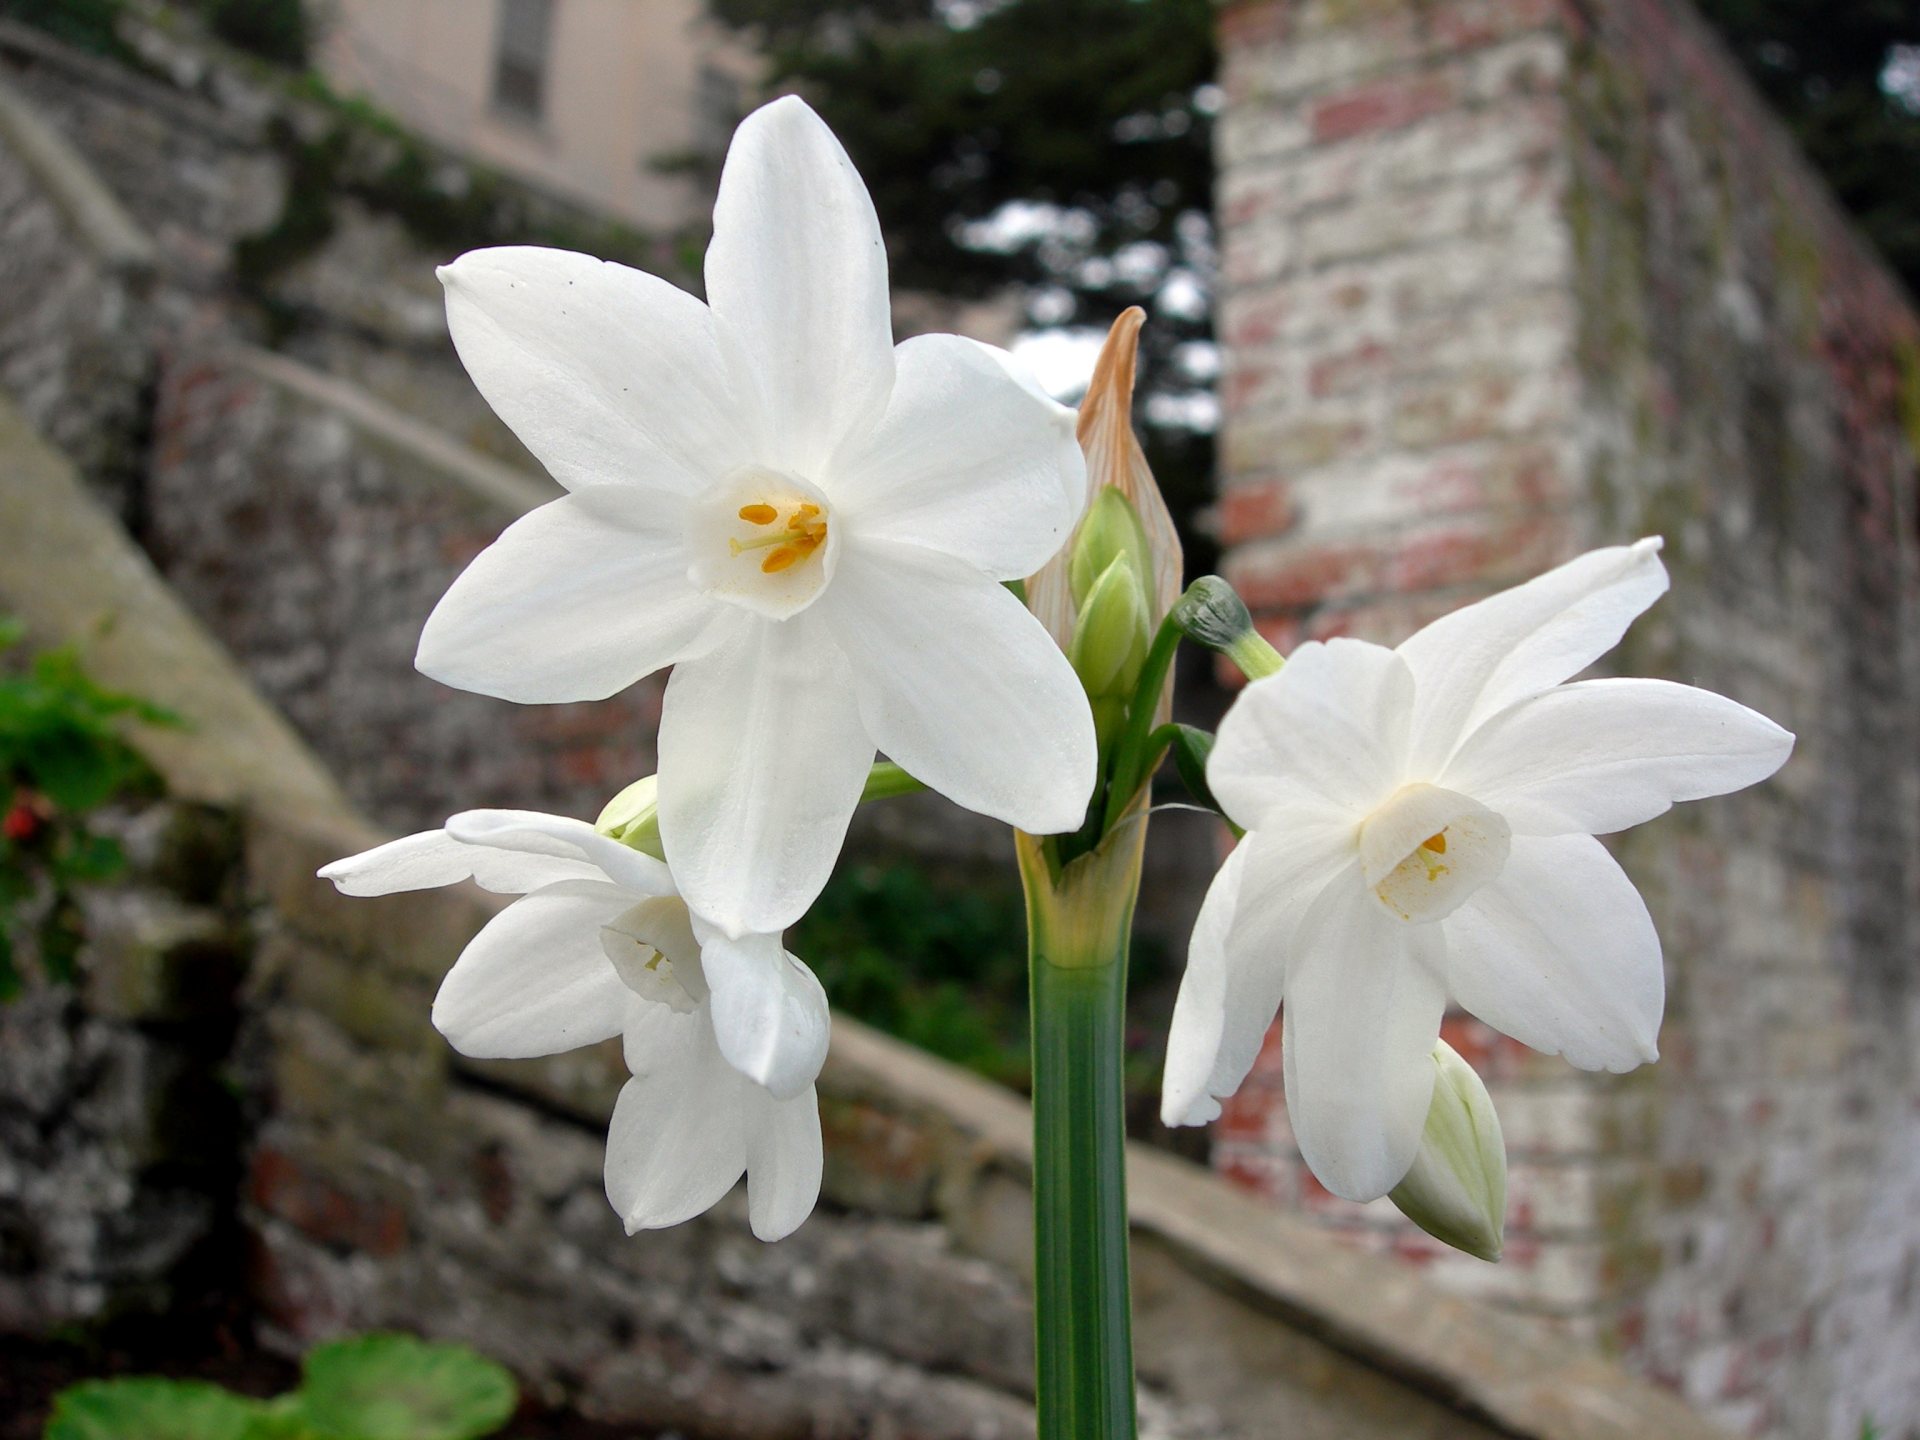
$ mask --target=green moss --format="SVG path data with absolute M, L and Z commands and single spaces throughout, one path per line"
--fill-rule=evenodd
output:
M 1895 342 L 1894 359 L 1898 374 L 1897 405 L 1900 424 L 1911 455 L 1920 459 L 1920 340 L 1908 337 Z
M 0 17 L 34 27 L 70 45 L 123 62 L 133 59 L 131 50 L 118 34 L 117 25 L 124 8 L 123 0 L 0 0 Z
M 1776 190 L 1773 206 L 1773 246 L 1777 301 L 1781 313 L 1787 317 L 1801 346 L 1811 348 L 1819 339 L 1820 299 L 1827 281 L 1824 252 L 1809 223 L 1785 193 Z
M 280 216 L 265 230 L 241 239 L 235 247 L 233 262 L 236 280 L 244 293 L 262 296 L 273 278 L 323 244 L 334 231 L 333 201 L 347 147 L 344 132 L 333 129 L 316 142 L 304 142 L 286 120 L 275 119 L 269 136 L 288 158 L 286 196 Z
M 210 31 L 225 43 L 279 66 L 295 70 L 306 70 L 311 33 L 303 0 L 200 0 Z
M 573 217 L 502 174 L 446 155 L 425 145 L 390 115 L 365 100 L 335 95 L 318 76 L 306 74 L 285 83 L 288 97 L 319 107 L 323 113 L 316 139 L 283 116 L 270 127 L 270 141 L 286 158 L 288 182 L 283 210 L 271 226 L 238 242 L 233 260 L 239 288 L 264 306 L 271 322 L 289 328 L 298 320 L 273 296 L 274 280 L 323 245 L 335 231 L 337 202 L 347 197 L 398 220 L 423 245 L 451 254 L 492 244 L 540 244 L 586 252 L 646 269 L 661 270 L 663 247 L 633 227 L 584 215 Z M 665 268 L 698 274 L 699 250 L 682 245 Z

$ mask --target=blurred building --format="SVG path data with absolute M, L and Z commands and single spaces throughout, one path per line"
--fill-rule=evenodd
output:
M 703 217 L 703 186 L 688 174 L 718 163 L 734 125 L 752 104 L 752 54 L 706 17 L 702 0 L 329 0 L 318 14 L 317 64 L 338 91 L 370 99 L 425 136 L 573 200 L 596 206 L 642 228 L 665 229 Z

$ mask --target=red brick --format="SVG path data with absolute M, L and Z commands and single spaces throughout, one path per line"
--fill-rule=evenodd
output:
M 1352 349 L 1315 361 L 1308 371 L 1308 390 L 1314 397 L 1324 397 L 1375 383 L 1384 375 L 1392 358 L 1392 352 L 1388 347 L 1374 340 L 1369 340 Z
M 1314 141 L 1325 143 L 1377 131 L 1403 127 L 1447 108 L 1453 101 L 1453 86 L 1442 76 L 1413 80 L 1398 77 L 1369 83 L 1320 101 L 1313 109 L 1311 123 Z
M 1220 9 L 1217 20 L 1217 31 L 1222 51 L 1284 41 L 1289 29 L 1290 0 L 1229 0 Z
M 249 1193 L 253 1203 L 319 1241 L 376 1256 L 391 1256 L 406 1247 L 409 1226 L 402 1210 L 391 1201 L 357 1196 L 307 1169 L 298 1160 L 283 1151 L 268 1147 L 256 1152 L 250 1174 Z
M 1292 502 L 1290 487 L 1284 480 L 1230 487 L 1222 496 L 1217 507 L 1219 540 L 1225 545 L 1235 545 L 1251 540 L 1282 534 L 1294 524 L 1297 512 Z

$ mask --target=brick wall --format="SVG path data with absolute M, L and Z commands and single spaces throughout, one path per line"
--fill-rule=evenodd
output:
M 1285 0 L 1227 7 L 1221 21 L 1228 107 L 1219 131 L 1225 294 L 1222 524 L 1229 571 L 1278 643 L 1347 632 L 1394 643 L 1428 617 L 1588 546 L 1662 532 L 1675 590 L 1631 636 L 1617 663 L 1722 690 L 1779 718 L 1802 737 L 1793 763 L 1758 792 L 1684 808 L 1623 838 L 1618 851 L 1651 903 L 1668 949 L 1670 1004 L 1660 1066 L 1622 1079 L 1585 1077 L 1457 1019 L 1448 1033 L 1492 1082 L 1513 1156 L 1508 1259 L 1497 1268 L 1436 1251 L 1382 1205 L 1360 1210 L 1319 1192 L 1291 1149 L 1280 1094 L 1277 1040 L 1216 1130 L 1219 1168 L 1369 1247 L 1396 1249 L 1454 1288 L 1500 1299 L 1605 1345 L 1747 1434 L 1854 1440 L 1865 1417 L 1897 1436 L 1920 1423 L 1910 1359 L 1920 1348 L 1920 1110 L 1915 900 L 1920 894 L 1920 684 L 1914 454 L 1920 445 L 1920 333 L 1911 303 L 1857 238 L 1701 23 L 1674 0 L 1497 0 L 1434 6 Z

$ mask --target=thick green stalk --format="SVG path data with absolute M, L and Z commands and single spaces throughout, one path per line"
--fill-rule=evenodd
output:
M 1039 1440 L 1133 1440 L 1135 1433 L 1134 1377 L 1131 1345 L 1123 1074 L 1126 968 L 1145 822 L 1144 813 L 1129 813 L 1126 822 L 1091 852 L 1056 872 L 1046 842 L 1024 834 L 1018 837 L 1029 924 L 1033 1059 L 1036 1375 Z

